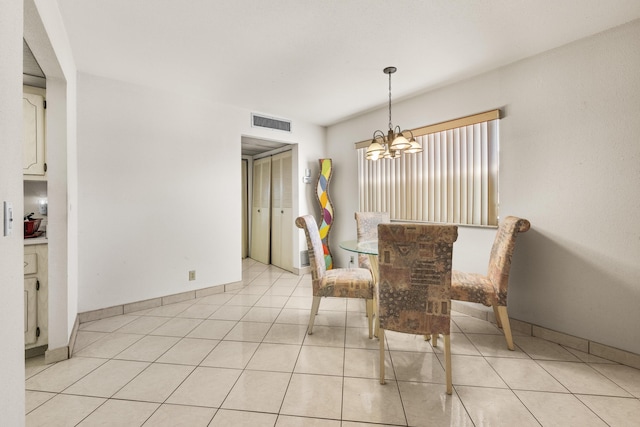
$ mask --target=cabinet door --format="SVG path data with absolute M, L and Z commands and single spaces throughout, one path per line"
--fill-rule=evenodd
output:
M 36 244 L 24 246 L 24 295 L 25 299 L 24 316 L 25 342 L 25 349 L 28 349 L 41 346 L 48 344 L 48 244 Z
M 37 274 L 38 272 L 38 261 L 37 263 L 38 258 L 36 253 L 35 252 L 33 253 L 25 253 L 24 258 L 24 275 L 33 274 Z
M 45 176 L 45 150 L 44 127 L 44 97 L 40 95 L 29 93 L 23 93 L 23 174 Z
M 38 298 L 37 291 L 37 278 L 26 278 L 24 281 L 24 333 L 25 345 L 32 344 L 37 341 L 37 302 Z
M 270 264 L 270 250 L 271 200 L 271 158 L 268 157 L 254 161 L 253 166 L 253 195 L 251 242 L 250 258 L 265 264 Z
M 271 242 L 272 264 L 287 270 L 292 270 L 293 266 L 292 259 L 292 242 L 294 225 L 292 215 L 292 153 L 290 151 L 272 156 L 272 229 Z

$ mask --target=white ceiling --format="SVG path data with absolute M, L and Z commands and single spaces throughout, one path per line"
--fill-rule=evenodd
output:
M 639 18 L 640 0 L 219 0 L 57 0 L 79 71 L 140 84 L 180 91 L 195 91 L 223 103 L 235 105 L 266 115 L 328 125 L 385 105 L 388 99 L 388 78 L 381 70 L 387 66 L 397 66 L 399 71 L 393 75 L 393 100 L 399 99 L 487 71 Z

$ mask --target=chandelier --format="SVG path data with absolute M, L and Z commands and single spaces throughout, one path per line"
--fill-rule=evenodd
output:
M 411 130 L 401 130 L 400 126 L 393 127 L 391 115 L 391 74 L 397 71 L 397 67 L 387 67 L 382 71 L 389 76 L 389 128 L 386 134 L 380 130 L 376 130 L 373 134 L 372 140 L 366 151 L 366 159 L 375 161 L 381 158 L 399 158 L 404 153 L 410 154 L 422 152 L 422 147 L 415 139 Z

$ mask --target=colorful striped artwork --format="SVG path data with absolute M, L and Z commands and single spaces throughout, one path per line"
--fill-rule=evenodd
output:
M 321 210 L 321 222 L 319 226 L 319 232 L 322 243 L 326 267 L 327 271 L 333 268 L 333 262 L 329 244 L 329 235 L 333 221 L 334 215 L 333 206 L 328 191 L 329 182 L 331 178 L 332 170 L 332 159 L 319 159 L 320 169 L 317 185 L 316 194 Z

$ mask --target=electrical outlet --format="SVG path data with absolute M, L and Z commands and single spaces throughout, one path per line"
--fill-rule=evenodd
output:
M 196 279 L 196 271 L 194 270 L 192 270 L 188 272 L 189 281 L 192 281 Z
M 354 256 L 350 256 L 350 263 L 353 264 L 354 262 Z

